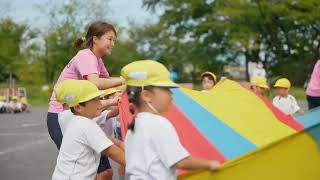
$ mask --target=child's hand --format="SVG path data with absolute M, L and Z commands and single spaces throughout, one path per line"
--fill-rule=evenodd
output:
M 112 105 L 118 105 L 118 102 L 120 98 L 119 96 L 114 96 L 114 97 L 110 99 L 111 106 Z
M 226 80 L 228 78 L 224 76 L 221 76 L 220 79 L 220 81 Z
M 209 170 L 214 171 L 218 170 L 219 169 L 221 165 L 220 166 L 220 162 L 213 160 L 215 161 L 211 161 L 209 165 Z
M 119 166 L 118 173 L 120 176 L 124 176 L 125 174 L 125 167 L 123 166 Z
M 299 111 L 298 109 L 298 113 L 301 115 L 304 115 L 304 110 L 300 109 Z

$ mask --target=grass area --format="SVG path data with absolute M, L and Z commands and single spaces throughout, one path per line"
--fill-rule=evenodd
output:
M 40 84 L 39 86 L 25 85 L 27 86 L 23 86 L 27 89 L 28 98 L 29 102 L 33 105 L 31 106 L 42 106 L 40 107 L 48 106 L 49 100 L 51 96 L 52 91 L 50 87 L 49 90 L 45 91 L 43 91 L 42 92 Z

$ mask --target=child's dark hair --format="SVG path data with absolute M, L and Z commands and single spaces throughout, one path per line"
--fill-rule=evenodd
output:
M 212 75 L 206 74 L 201 77 L 201 81 L 203 81 L 204 78 L 207 78 L 215 83 L 213 84 L 216 84 L 216 82 L 214 78 L 215 77 L 210 76 Z
M 76 112 L 74 108 L 75 107 L 71 107 L 70 110 L 74 115 Z M 81 102 L 83 103 L 79 103 L 79 105 L 84 106 L 86 105 L 86 102 Z
M 74 43 L 74 47 L 79 48 L 77 49 L 86 48 L 84 47 L 92 49 L 93 45 L 93 36 L 99 37 L 99 38 L 107 32 L 112 31 L 116 34 L 115 35 L 117 34 L 115 28 L 110 24 L 106 22 L 102 21 L 94 21 L 89 27 L 86 35 L 85 38 L 78 38 Z
M 135 106 L 138 107 L 142 106 L 141 105 L 140 97 L 141 91 L 142 93 L 142 87 L 140 87 L 128 86 L 126 92 L 127 92 L 130 104 L 130 111 L 133 115 L 135 111 Z M 129 124 L 128 129 L 132 131 L 134 131 L 135 123 L 135 116 L 132 121 L 133 122 Z M 153 87 L 151 86 L 147 86 L 143 87 L 144 90 L 152 90 Z

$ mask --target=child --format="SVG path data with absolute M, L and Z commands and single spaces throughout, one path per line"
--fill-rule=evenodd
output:
M 252 77 L 255 76 L 259 76 L 265 79 L 266 79 L 266 72 L 264 68 L 263 67 L 263 63 L 260 61 L 259 60 L 256 64 L 256 66 L 252 73 Z
M 211 72 L 205 72 L 201 74 L 202 85 L 203 89 L 202 92 L 209 92 L 215 85 L 217 81 L 215 74 L 214 74 Z
M 25 112 L 23 111 L 30 112 L 29 108 L 30 110 L 30 103 L 29 105 L 28 101 L 26 97 L 20 97 L 20 101 L 22 106 L 22 111 Z
M 273 98 L 273 105 L 275 106 L 288 116 L 297 112 L 300 114 L 304 114 L 304 112 L 299 106 L 296 100 L 293 96 L 289 94 L 289 90 L 291 86 L 291 84 L 289 80 L 285 78 L 280 78 L 282 79 L 277 80 L 274 86 L 276 88 L 276 92 L 277 96 Z
M 172 103 L 172 94 L 169 88 L 176 88 L 179 86 L 172 82 L 168 71 L 163 65 L 155 61 L 148 60 L 133 62 L 127 65 L 122 69 L 121 74 L 125 79 L 128 85 L 127 90 L 129 97 L 129 101 L 133 103 L 138 113 L 130 126 L 125 141 L 126 175 L 129 180 L 134 179 L 148 179 L 171 180 L 176 179 L 176 168 L 190 170 L 201 169 L 216 170 L 220 167 L 218 162 L 199 159 L 191 156 L 180 142 L 174 127 L 166 118 L 161 115 L 163 112 L 167 111 Z
M 103 128 L 105 128 L 105 132 L 109 134 L 111 137 L 111 135 L 117 139 L 121 140 L 121 134 L 120 123 L 119 110 L 117 106 L 114 106 L 109 108 L 110 109 L 109 118 L 104 125 L 99 125 Z M 115 88 L 111 88 L 106 90 L 106 94 L 105 98 L 108 99 L 115 99 L 113 98 L 119 99 L 121 96 L 121 91 Z
M 250 81 L 250 86 L 251 90 L 260 95 L 264 95 L 265 93 L 269 88 L 269 86 L 268 86 L 265 78 L 258 76 L 253 76 Z
M 22 112 L 22 105 L 19 101 L 19 98 L 16 96 L 12 96 L 8 106 L 8 112 L 11 113 L 18 113 Z
M 113 139 L 113 141 L 118 141 L 118 144 L 121 144 L 121 148 L 124 149 L 124 146 L 122 142 L 121 142 L 118 134 L 115 134 L 116 129 L 115 125 L 116 121 L 120 121 L 119 118 L 119 110 L 117 105 L 115 105 L 110 107 L 102 113 L 102 115 L 96 118 L 95 119 L 97 123 L 109 138 Z M 110 164 L 109 160 L 106 156 L 102 155 L 101 157 L 100 164 L 98 169 L 99 175 L 98 173 L 98 178 L 101 177 L 101 179 L 112 179 L 113 171 Z M 120 98 L 121 94 L 119 90 L 115 88 L 110 88 L 106 90 L 105 91 L 105 96 L 102 98 L 111 100 L 116 99 L 116 100 Z M 117 123 L 118 127 L 120 128 L 120 122 Z M 119 173 L 121 175 L 120 170 Z
M 106 119 L 108 119 L 114 116 L 114 112 L 109 110 L 110 108 L 108 107 L 112 106 L 117 105 L 119 98 L 115 98 L 111 99 L 101 100 L 102 107 L 102 111 L 101 115 L 93 119 L 102 129 L 106 134 L 112 141 L 117 141 L 117 145 L 118 143 L 121 148 L 123 143 L 118 141 L 111 136 L 112 134 L 112 128 L 110 131 L 111 133 L 106 133 L 108 132 L 105 127 L 109 127 L 104 124 L 109 124 L 111 123 L 106 123 Z M 97 180 L 111 180 L 113 175 L 113 172 L 111 166 L 107 157 L 103 154 L 102 154 L 100 159 L 100 163 L 98 167 L 98 171 Z M 71 118 L 75 115 L 69 110 L 62 111 L 59 115 L 58 119 L 61 130 L 63 136 L 66 130 L 66 129 L 70 123 L 72 123 L 73 118 Z M 108 94 L 109 90 L 107 89 L 108 90 L 104 90 L 104 95 Z M 61 90 L 63 88 L 60 88 L 60 92 Z
M 0 113 L 5 113 L 6 111 L 6 107 L 7 105 L 5 101 L 5 97 L 4 96 L 0 96 Z
M 91 82 L 84 80 L 65 80 L 59 85 L 55 91 L 55 94 L 59 102 L 68 106 L 74 115 L 71 123 L 66 128 L 59 153 L 56 166 L 52 178 L 53 180 L 72 179 L 88 179 L 92 180 L 96 178 L 97 170 L 100 159 L 100 154 L 102 153 L 122 165 L 125 165 L 124 152 L 108 138 L 93 119 L 101 115 L 102 105 L 100 101 L 100 96 L 104 95 L 104 91 L 99 91 L 97 87 Z

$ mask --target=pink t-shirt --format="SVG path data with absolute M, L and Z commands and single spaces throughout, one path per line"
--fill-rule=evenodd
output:
M 74 79 L 79 80 L 86 79 L 87 75 L 94 74 L 98 74 L 100 78 L 107 78 L 109 77 L 109 73 L 107 71 L 101 58 L 99 60 L 90 49 L 83 49 L 78 52 L 75 57 L 74 56 L 66 66 L 60 75 L 56 84 L 54 88 L 55 89 L 58 84 L 67 79 Z M 49 104 L 49 108 L 48 112 L 57 113 L 62 112 L 63 110 L 63 106 L 58 102 L 57 101 L 55 97 L 55 93 L 53 91 Z
M 318 60 L 314 67 L 309 84 L 308 85 L 306 93 L 307 95 L 316 97 L 320 97 L 320 60 Z

